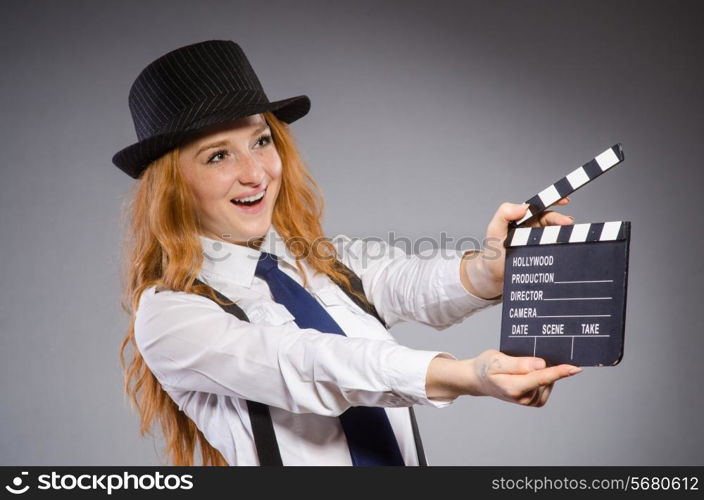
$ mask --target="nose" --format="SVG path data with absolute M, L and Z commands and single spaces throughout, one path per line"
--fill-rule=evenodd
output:
M 248 154 L 241 157 L 239 179 L 240 184 L 253 185 L 257 185 L 262 183 L 265 177 L 265 173 L 257 157 L 251 154 Z

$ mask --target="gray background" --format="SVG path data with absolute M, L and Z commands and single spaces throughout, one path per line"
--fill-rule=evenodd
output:
M 598 465 L 704 464 L 704 434 L 701 427 L 704 331 L 700 312 L 702 273 L 702 142 L 704 18 L 700 2 L 589 1 L 273 2 L 77 2 L 4 2 L 0 28 L 1 265 L 0 464 L 53 465 L 149 465 L 163 463 L 156 452 L 162 443 L 138 438 L 138 418 L 124 399 L 117 354 L 128 320 L 119 307 L 120 209 L 134 182 L 110 163 L 112 154 L 136 139 L 127 105 L 128 87 L 145 64 L 173 48 L 210 38 L 232 39 L 242 44 L 272 101 L 306 92 L 312 99 L 312 112 L 293 126 L 304 156 L 327 197 L 325 227 L 329 235 L 431 237 L 480 236 L 500 201 L 521 202 L 614 143 L 623 142 L 627 161 L 573 196 L 573 204 L 563 211 L 583 222 L 630 220 L 633 224 L 625 358 L 617 368 L 593 368 L 558 384 L 546 408 L 526 408 L 487 398 L 462 398 L 446 409 L 417 408 L 428 457 L 433 464 Z M 392 330 L 401 342 L 417 348 L 442 349 L 464 358 L 499 345 L 499 306 L 440 333 L 418 324 L 402 324 Z

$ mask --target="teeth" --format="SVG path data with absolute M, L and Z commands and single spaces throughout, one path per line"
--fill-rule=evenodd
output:
M 263 191 L 253 196 L 242 198 L 237 198 L 233 200 L 236 202 L 251 202 L 256 201 L 260 199 L 264 196 L 265 191 Z

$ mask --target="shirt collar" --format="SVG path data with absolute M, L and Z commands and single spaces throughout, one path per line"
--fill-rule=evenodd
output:
M 245 287 L 251 286 L 257 264 L 262 251 L 276 255 L 280 262 L 284 262 L 296 268 L 296 258 L 290 253 L 283 240 L 274 226 L 270 225 L 258 250 L 245 246 L 214 239 L 199 234 L 204 257 L 202 268 L 204 272 L 218 275 Z

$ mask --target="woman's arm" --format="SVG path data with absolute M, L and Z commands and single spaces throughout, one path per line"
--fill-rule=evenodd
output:
M 442 330 L 460 322 L 478 311 L 496 304 L 499 300 L 485 300 L 469 292 L 463 284 L 459 271 L 462 260 L 462 252 L 451 249 L 435 249 L 431 252 L 410 255 L 400 244 L 393 245 L 380 239 L 351 238 L 341 234 L 333 237 L 333 242 L 338 250 L 340 259 L 360 277 L 366 295 L 386 324 L 390 327 L 399 322 L 414 321 Z
M 135 336 L 139 350 L 148 366 L 166 390 L 207 392 L 257 401 L 293 412 L 337 416 L 352 406 L 398 407 L 422 404 L 440 407 L 447 405 L 460 395 L 487 395 L 524 404 L 545 404 L 553 381 L 565 376 L 573 367 L 566 366 L 538 369 L 530 365 L 534 358 L 512 358 L 495 351 L 488 351 L 473 359 L 457 360 L 447 353 L 412 349 L 392 341 L 324 334 L 312 329 L 301 329 L 292 322 L 277 324 L 254 324 L 242 321 L 224 311 L 214 302 L 199 295 L 167 291 L 152 295 L 148 290 L 139 307 L 135 327 Z
M 314 329 L 300 329 L 290 316 L 261 323 L 247 323 L 222 310 L 220 306 L 208 298 L 183 292 L 163 291 L 156 294 L 147 289 L 142 296 L 135 323 L 135 337 L 138 348 L 148 366 L 166 390 L 207 392 L 257 401 L 293 412 L 337 416 L 352 406 L 402 407 L 417 404 L 444 406 L 447 402 L 428 399 L 426 395 L 426 375 L 430 361 L 437 356 L 451 356 L 447 353 L 412 349 L 390 340 L 381 340 L 321 333 Z

